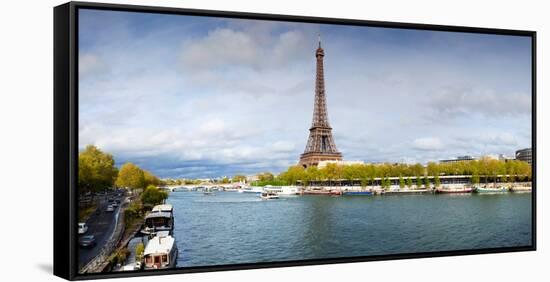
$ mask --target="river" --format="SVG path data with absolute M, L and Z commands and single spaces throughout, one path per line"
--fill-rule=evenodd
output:
M 520 246 L 531 246 L 531 193 L 520 194 L 480 195 L 476 194 L 456 195 L 427 194 L 423 195 L 359 196 L 352 197 L 300 196 L 275 200 L 261 200 L 257 195 L 232 192 L 218 192 L 210 196 L 197 192 L 172 192 L 167 201 L 174 206 L 175 227 L 174 232 L 179 251 L 177 266 L 182 267 L 329 258 L 438 251 Z

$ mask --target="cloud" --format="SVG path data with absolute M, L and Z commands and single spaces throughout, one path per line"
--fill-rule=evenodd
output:
M 431 105 L 438 116 L 454 117 L 468 115 L 480 115 L 492 118 L 498 118 L 504 116 L 531 115 L 531 99 L 529 93 L 511 93 L 503 92 L 497 93 L 497 91 L 489 88 L 449 86 L 438 90 L 431 98 Z
M 426 138 L 418 138 L 413 141 L 413 148 L 417 150 L 428 151 L 435 151 L 443 149 L 443 145 L 440 139 L 438 138 L 428 137 Z

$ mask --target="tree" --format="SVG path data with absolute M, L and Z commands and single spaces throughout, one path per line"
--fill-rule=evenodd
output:
M 242 182 L 246 182 L 246 176 L 242 175 L 234 175 L 232 179 L 232 182 L 236 182 L 240 183 Z
M 159 178 L 154 175 L 151 172 L 147 171 L 143 171 L 144 175 L 144 186 L 152 185 L 157 186 L 159 186 L 161 182 Z M 175 184 L 181 184 L 181 183 L 178 179 L 177 181 L 176 179 Z
M 79 192 L 84 192 L 89 191 L 93 192 L 100 191 L 104 189 L 112 187 L 117 176 L 117 172 L 112 155 L 103 152 L 93 145 L 88 145 L 79 155 L 78 169 L 79 167 L 78 176 L 78 182 Z
M 439 187 L 441 185 L 441 181 L 439 175 L 436 174 L 434 177 L 434 185 L 435 187 Z
M 151 207 L 160 204 L 164 202 L 164 200 L 168 198 L 168 193 L 163 191 L 152 185 L 149 185 L 141 195 L 141 200 L 144 206 Z
M 405 182 L 402 176 L 400 174 L 399 179 L 399 186 L 401 189 L 405 187 Z
M 274 175 L 272 173 L 268 172 L 264 172 L 257 175 L 258 176 L 258 180 L 262 182 L 271 181 L 275 180 L 274 179 Z
M 427 175 L 425 175 L 424 180 L 424 184 L 426 189 L 429 189 L 430 187 L 430 183 L 429 179 Z
M 297 165 L 289 167 L 287 171 L 282 173 L 279 177 L 282 181 L 283 180 L 292 185 L 296 185 L 299 180 L 304 180 L 305 172 L 303 167 L 299 165 Z
M 471 178 L 471 183 L 474 184 L 479 184 L 480 182 L 480 178 L 478 174 L 473 174 Z
M 406 183 L 407 181 L 407 187 L 410 188 L 411 188 L 413 184 L 412 179 L 411 177 L 408 177 Z
M 115 185 L 119 187 L 123 187 L 133 189 L 144 188 L 146 183 L 145 180 L 145 175 L 144 171 L 139 168 L 139 167 L 132 163 L 125 163 L 120 169 Z
M 418 175 L 416 175 L 416 188 L 419 189 L 420 189 L 420 188 L 422 185 L 422 180 L 420 176 Z

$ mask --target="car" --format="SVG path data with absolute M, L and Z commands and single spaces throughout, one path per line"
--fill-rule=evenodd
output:
M 110 205 L 114 208 L 118 207 L 118 203 L 116 202 L 114 202 Z
M 111 205 L 110 205 L 106 208 L 106 212 L 114 212 L 114 207 Z
M 79 246 L 89 248 L 93 248 L 96 244 L 95 236 L 93 235 L 84 235 L 79 238 Z
M 88 231 L 88 227 L 86 223 L 78 223 L 78 234 L 84 234 Z

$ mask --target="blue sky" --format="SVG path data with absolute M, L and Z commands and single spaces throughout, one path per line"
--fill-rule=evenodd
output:
M 252 174 L 264 171 L 279 172 L 296 163 L 305 146 L 312 117 L 313 106 L 317 34 L 321 33 L 325 57 L 325 78 L 329 117 L 337 147 L 347 160 L 362 160 L 368 162 L 423 162 L 464 155 L 513 154 L 515 150 L 531 146 L 531 38 L 524 37 L 301 23 L 293 23 L 106 11 L 81 10 L 79 16 L 79 148 L 93 144 L 113 154 L 118 164 L 130 161 L 162 177 L 215 177 L 238 174 Z

